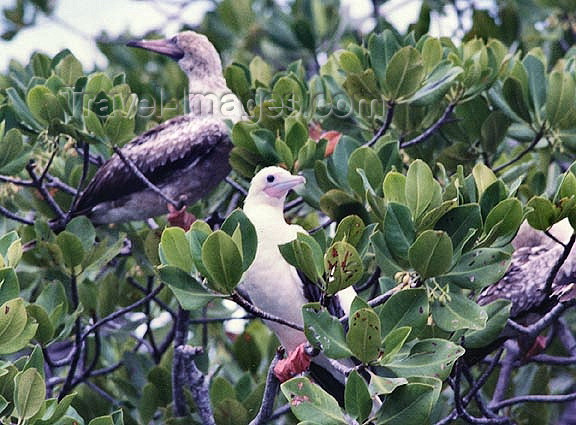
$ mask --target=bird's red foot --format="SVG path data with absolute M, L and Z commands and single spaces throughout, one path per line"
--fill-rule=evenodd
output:
M 196 221 L 196 217 L 192 214 L 186 211 L 186 205 L 179 209 L 176 209 L 172 204 L 168 204 L 169 213 L 167 217 L 170 226 L 180 227 L 186 231 L 188 231 L 193 222 Z
M 301 343 L 295 350 L 290 353 L 286 359 L 279 360 L 274 368 L 275 375 L 280 382 L 284 382 L 297 375 L 305 371 L 310 367 L 311 357 L 306 350 L 307 343 Z

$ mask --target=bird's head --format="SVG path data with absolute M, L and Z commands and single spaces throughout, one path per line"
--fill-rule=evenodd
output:
M 128 46 L 141 48 L 167 56 L 177 61 L 182 70 L 191 78 L 202 78 L 206 76 L 219 75 L 223 72 L 220 58 L 215 48 L 205 35 L 197 33 L 193 31 L 185 31 L 177 34 L 171 38 L 167 39 L 153 40 L 138 40 L 127 42 Z
M 286 170 L 275 166 L 270 166 L 262 169 L 253 177 L 246 200 L 246 203 L 256 202 L 260 205 L 283 206 L 287 193 L 293 188 L 306 182 L 306 179 L 302 176 L 293 175 Z

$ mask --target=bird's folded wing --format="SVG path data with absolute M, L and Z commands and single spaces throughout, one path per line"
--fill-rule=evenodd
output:
M 192 165 L 211 153 L 216 146 L 222 143 L 230 144 L 230 140 L 224 123 L 213 118 L 198 118 L 187 115 L 182 115 L 167 121 L 144 133 L 122 148 L 122 153 L 137 166 L 139 170 L 154 184 L 160 183 L 176 171 Z M 76 209 L 79 214 L 102 202 L 113 201 L 129 194 L 143 189 L 145 185 L 126 165 L 120 157 L 115 154 L 99 169 L 87 187 L 83 192 Z

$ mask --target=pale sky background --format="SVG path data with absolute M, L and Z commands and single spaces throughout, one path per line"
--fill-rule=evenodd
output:
M 164 32 L 167 36 L 176 33 L 183 22 L 192 25 L 200 23 L 205 12 L 213 6 L 211 1 L 197 1 L 167 20 L 167 13 L 174 13 L 178 10 L 170 6 L 169 1 L 159 2 L 147 0 L 58 0 L 55 12 L 52 17 L 40 17 L 36 25 L 22 31 L 12 40 L 8 42 L 0 41 L 0 71 L 5 71 L 11 58 L 27 64 L 30 54 L 37 50 L 52 56 L 67 47 L 83 64 L 87 72 L 95 66 L 103 68 L 107 65 L 106 59 L 98 50 L 93 40 L 104 30 L 113 37 L 128 31 L 137 37 L 154 28 L 164 28 Z M 409 24 L 415 22 L 420 10 L 421 0 L 391 0 L 382 6 L 380 12 L 390 20 L 401 31 L 405 30 Z M 370 0 L 342 0 L 342 7 L 348 11 L 351 19 L 359 22 L 363 31 L 369 32 L 375 24 L 371 18 L 372 5 Z M 455 17 L 450 15 L 433 20 L 432 35 L 452 35 L 456 25 Z M 0 5 L 11 4 L 15 0 L 0 0 Z M 489 0 L 479 0 L 479 4 Z

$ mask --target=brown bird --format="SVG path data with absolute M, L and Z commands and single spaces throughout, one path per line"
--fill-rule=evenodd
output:
M 167 121 L 135 138 L 121 149 L 122 155 L 136 166 L 141 173 L 167 197 L 183 205 L 192 204 L 207 194 L 230 173 L 229 154 L 232 147 L 226 120 L 237 123 L 245 114 L 241 101 L 228 88 L 223 76 L 221 60 L 215 48 L 205 36 L 191 31 L 184 31 L 167 40 L 145 40 L 128 42 L 129 46 L 141 48 L 168 56 L 176 61 L 189 79 L 189 91 L 190 113 Z M 147 185 L 126 163 L 118 154 L 114 155 L 100 167 L 80 197 L 71 216 L 86 214 L 95 224 L 131 221 L 157 216 L 169 212 L 166 200 Z
M 565 249 L 562 244 L 566 244 L 574 231 L 568 220 L 565 219 L 552 227 L 549 231 L 559 242 L 534 229 L 526 222 L 522 225 L 518 234 L 513 242 L 514 250 L 510 267 L 505 275 L 499 282 L 486 288 L 480 295 L 478 301 L 480 305 L 488 304 L 497 299 L 506 299 L 511 301 L 511 308 L 510 317 L 515 318 L 540 307 L 549 301 L 555 303 L 569 288 L 571 283 L 576 284 L 576 248 L 573 248 L 557 273 L 553 282 L 551 294 L 545 294 L 545 286 L 549 275 L 556 262 L 560 257 Z

